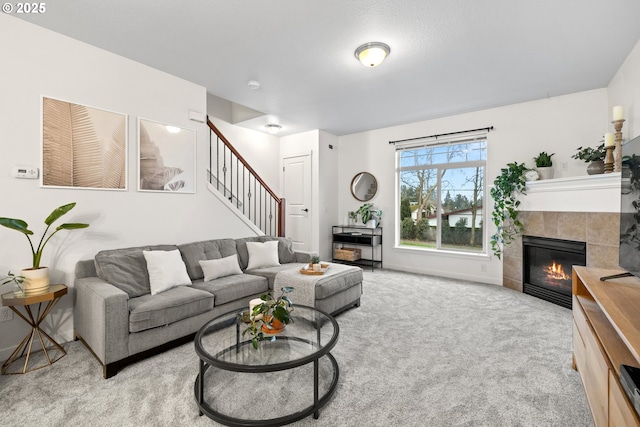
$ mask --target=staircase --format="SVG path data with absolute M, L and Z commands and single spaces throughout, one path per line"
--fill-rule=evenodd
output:
M 229 202 L 229 206 L 264 235 L 284 236 L 285 214 L 285 206 L 284 199 L 278 197 L 260 177 L 209 119 L 206 120 L 210 130 L 209 157 L 209 167 L 207 173 L 209 184 Z

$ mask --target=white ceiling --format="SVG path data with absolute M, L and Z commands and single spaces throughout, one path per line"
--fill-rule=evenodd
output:
M 46 3 L 46 13 L 38 15 L 13 15 L 207 87 L 209 93 L 266 114 L 264 118 L 243 123 L 248 126 L 262 127 L 267 117 L 283 124 L 281 136 L 317 128 L 340 135 L 608 86 L 613 76 L 640 38 L 640 0 L 245 0 L 57 0 Z M 362 43 L 380 40 L 391 47 L 391 54 L 381 66 L 367 69 L 354 58 L 354 50 Z M 259 80 L 262 88 L 253 92 L 247 86 L 248 80 Z

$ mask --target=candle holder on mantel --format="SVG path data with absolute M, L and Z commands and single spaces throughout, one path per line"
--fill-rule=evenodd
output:
M 614 170 L 614 160 L 613 151 L 615 147 L 612 145 L 610 146 L 606 146 L 605 148 L 606 152 L 604 162 L 604 173 L 612 173 Z
M 622 142 L 622 134 L 621 130 L 623 125 L 624 119 L 616 120 L 612 121 L 614 125 L 615 133 L 615 149 L 616 153 L 615 158 L 615 172 L 621 172 L 622 168 L 622 152 L 621 148 Z

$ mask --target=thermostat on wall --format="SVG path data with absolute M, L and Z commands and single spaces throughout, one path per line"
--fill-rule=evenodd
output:
M 15 178 L 28 179 L 37 179 L 39 175 L 39 171 L 38 168 L 29 166 L 15 166 L 13 170 L 13 175 Z

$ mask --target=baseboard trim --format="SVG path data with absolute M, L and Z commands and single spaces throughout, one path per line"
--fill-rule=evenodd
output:
M 455 279 L 464 280 L 494 285 L 502 286 L 502 279 L 491 278 L 474 275 L 463 274 L 447 271 L 441 271 L 424 269 L 412 267 L 408 267 L 405 265 L 397 265 L 391 264 L 385 261 L 385 269 L 393 270 L 399 272 L 405 272 L 421 274 L 441 277 Z

